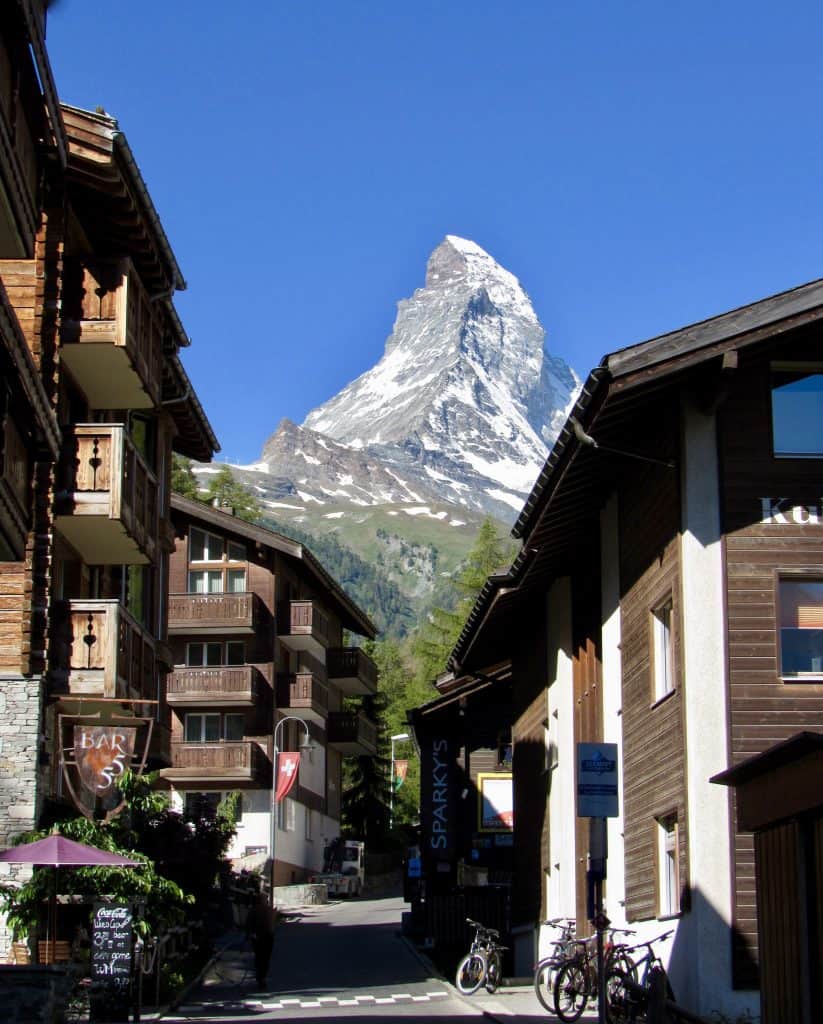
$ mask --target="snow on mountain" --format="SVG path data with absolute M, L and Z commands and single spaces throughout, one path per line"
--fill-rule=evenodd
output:
M 395 495 L 407 489 L 409 500 L 423 503 L 430 495 L 510 520 L 522 505 L 575 398 L 580 382 L 573 370 L 545 349 L 545 333 L 520 282 L 476 243 L 450 235 L 430 254 L 424 287 L 398 303 L 397 317 L 380 362 L 307 416 L 303 426 L 316 438 L 308 457 L 323 460 L 318 435 L 337 441 L 333 457 L 325 448 L 325 460 L 359 456 L 378 461 L 395 482 L 388 490 Z M 351 478 L 378 503 L 386 491 L 385 475 L 361 477 L 354 471 Z

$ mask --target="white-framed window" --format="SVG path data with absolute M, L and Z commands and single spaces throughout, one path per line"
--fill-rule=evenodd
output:
M 245 569 L 228 569 L 226 572 L 226 593 L 243 593 L 246 589 L 246 574 Z
M 191 642 L 186 645 L 186 665 L 190 667 L 203 667 L 236 666 L 245 664 L 245 641 L 231 641 L 225 642 L 215 641 L 213 642 Z
M 674 620 L 672 597 L 668 597 L 651 610 L 652 651 L 652 666 L 654 690 L 653 699 L 657 702 L 675 689 L 675 673 L 673 624 Z
M 188 592 L 192 594 L 223 593 L 223 573 L 219 570 L 196 570 L 188 572 L 189 579 Z
M 277 814 L 278 820 L 278 828 L 282 831 L 295 831 L 295 818 L 296 818 L 294 801 L 290 797 L 286 797 L 278 803 L 278 810 Z
M 227 556 L 229 561 L 244 562 L 246 561 L 246 548 L 244 544 L 233 541 L 227 541 Z
M 202 743 L 226 741 L 240 741 L 244 739 L 245 717 L 244 713 L 227 713 L 222 715 L 215 712 L 198 713 L 190 712 L 185 714 L 184 727 L 184 738 L 186 742 L 195 743 Z
M 658 917 L 669 917 L 680 913 L 680 897 L 677 814 L 671 813 L 657 819 L 658 867 Z
M 823 579 L 810 579 L 799 577 L 781 577 L 778 582 L 778 593 L 780 621 L 780 671 L 782 679 L 818 679 L 823 677 Z
M 187 713 L 185 717 L 184 728 L 185 741 L 193 743 L 218 742 L 220 738 L 220 713 Z
M 189 562 L 211 562 L 223 560 L 224 543 L 222 537 L 207 532 L 192 526 L 189 537 Z
M 776 457 L 791 457 L 810 458 L 823 456 L 823 363 L 808 363 L 774 363 L 771 368 L 772 428 L 773 452 Z

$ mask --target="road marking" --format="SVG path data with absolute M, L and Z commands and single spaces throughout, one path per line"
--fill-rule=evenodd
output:
M 239 1001 L 240 1005 L 248 1009 L 261 1010 L 291 1010 L 296 1008 L 305 1009 L 331 1009 L 337 1007 L 360 1007 L 393 1005 L 404 1002 L 419 1003 L 449 997 L 449 992 L 442 990 L 435 990 L 419 995 L 408 993 L 396 993 L 386 996 L 377 996 L 368 994 L 345 998 L 339 997 L 324 996 L 313 999 L 304 999 L 289 997 L 268 1001 L 255 998 L 248 998 Z M 205 1005 L 215 1007 L 229 1004 L 211 1002 L 189 1005 L 178 1008 L 183 1014 L 190 1014 L 202 1010 Z M 190 1018 L 177 1016 L 164 1018 L 170 1021 L 184 1021 Z M 237 1008 L 238 1001 L 231 1001 L 231 1006 Z M 512 1014 L 502 1011 L 506 1016 Z

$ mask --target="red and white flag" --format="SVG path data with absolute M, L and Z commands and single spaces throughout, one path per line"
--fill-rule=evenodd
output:
M 278 768 L 275 795 L 275 802 L 282 800 L 290 791 L 297 779 L 300 759 L 300 752 L 285 752 L 278 755 Z

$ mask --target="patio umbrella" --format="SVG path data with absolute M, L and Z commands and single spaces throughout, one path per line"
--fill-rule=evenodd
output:
M 0 852 L 0 862 L 23 863 L 39 866 L 49 866 L 55 868 L 53 892 L 47 917 L 46 950 L 50 951 L 49 941 L 51 933 L 56 935 L 56 904 L 58 871 L 60 867 L 98 866 L 107 867 L 139 867 L 142 862 L 67 839 L 55 831 L 46 838 L 27 844 L 23 844 L 4 851 Z M 52 916 L 54 920 L 54 929 L 52 929 Z

